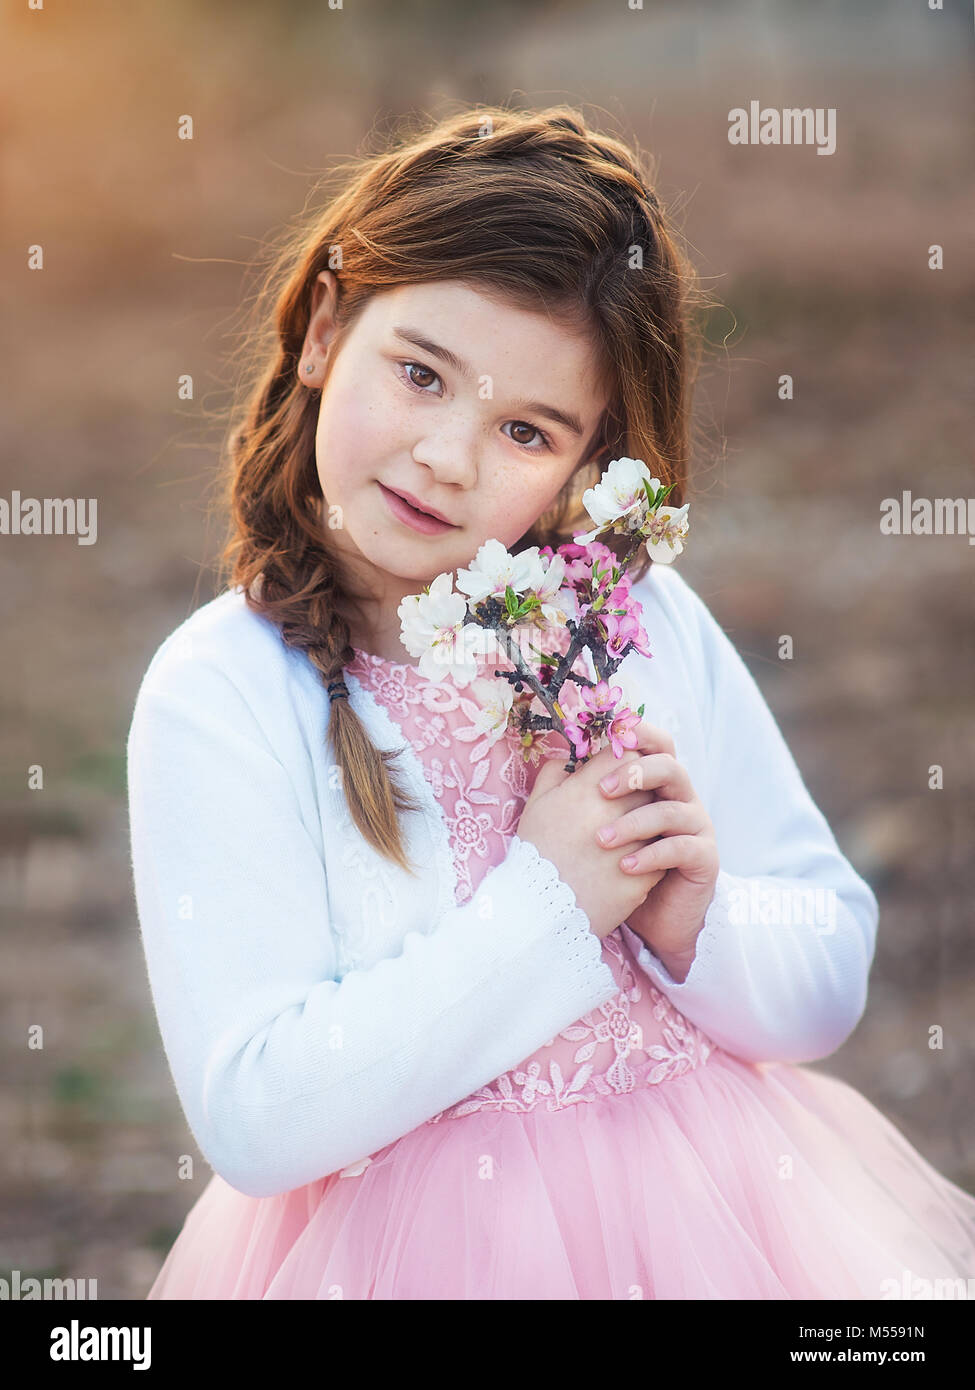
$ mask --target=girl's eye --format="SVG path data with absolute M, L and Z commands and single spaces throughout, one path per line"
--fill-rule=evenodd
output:
M 421 374 L 425 373 L 436 380 L 440 380 L 436 373 L 421 364 L 407 361 L 399 364 L 404 370 L 404 374 L 408 384 L 414 389 L 426 391 L 427 386 L 431 383 L 417 383 L 412 376 L 412 368 L 418 369 Z
M 414 370 L 431 377 L 436 381 L 440 379 L 437 373 L 420 363 L 413 361 L 401 361 L 396 364 L 400 370 L 400 374 L 410 389 L 428 394 L 434 394 L 427 389 L 433 383 L 416 383 L 413 374 Z M 509 422 L 515 428 L 529 431 L 538 436 L 542 443 L 541 447 L 516 439 L 512 441 L 531 452 L 539 452 L 552 449 L 551 439 L 544 431 L 525 421 Z
M 535 452 L 539 452 L 543 449 L 551 449 L 551 442 L 548 435 L 536 427 L 527 422 L 519 421 L 517 422 L 511 422 L 514 428 L 531 431 L 533 434 L 538 435 L 542 442 L 541 448 L 537 445 L 529 445 L 520 440 L 516 439 L 512 441 Z

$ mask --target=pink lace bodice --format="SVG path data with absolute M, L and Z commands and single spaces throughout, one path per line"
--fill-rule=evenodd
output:
M 518 740 L 509 732 L 492 744 L 474 723 L 480 706 L 469 690 L 460 690 L 452 680 L 435 681 L 422 676 L 416 666 L 357 651 L 349 669 L 395 721 L 417 756 L 447 821 L 457 881 L 457 904 L 470 900 L 487 870 L 503 861 L 537 774 L 538 764 L 525 760 Z M 666 1081 L 703 1065 L 715 1045 L 667 1000 L 640 968 L 619 929 L 602 940 L 602 954 L 619 986 L 617 995 L 558 1034 L 518 1066 L 426 1122 L 434 1123 L 483 1109 L 525 1111 L 541 1103 L 552 1110 Z M 541 742 L 542 757 L 568 756 L 565 740 L 549 732 Z M 559 697 L 567 714 L 581 704 L 579 687 L 567 681 Z

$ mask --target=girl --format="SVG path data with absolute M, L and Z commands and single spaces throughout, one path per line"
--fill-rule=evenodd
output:
M 696 280 L 632 151 L 562 107 L 532 115 L 485 107 L 447 120 L 355 168 L 345 189 L 290 241 L 270 282 L 277 336 L 232 443 L 230 585 L 161 644 L 138 693 L 128 744 L 132 856 L 141 929 L 162 1038 L 189 1126 L 214 1172 L 155 1280 L 149 1298 L 374 1299 L 881 1298 L 975 1276 L 975 1200 L 936 1172 L 877 1110 L 845 1083 L 800 1065 L 835 1052 L 862 1017 L 877 925 L 876 898 L 840 852 L 748 670 L 703 603 L 671 567 L 630 571 L 654 659 L 631 651 L 619 670 L 634 704 L 647 703 L 638 746 L 618 761 L 607 748 L 568 776 L 565 743 L 552 733 L 526 751 L 511 733 L 490 743 L 468 690 L 422 677 L 401 643 L 398 604 L 496 538 L 511 550 L 564 543 L 589 526 L 578 499 L 615 456 L 639 457 L 684 500 Z

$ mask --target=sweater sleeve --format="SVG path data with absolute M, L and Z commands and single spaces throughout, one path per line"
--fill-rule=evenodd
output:
M 131 852 L 137 906 L 152 995 L 166 1053 L 186 1119 L 207 1162 L 232 1186 L 252 1197 L 279 1194 L 335 1172 L 383 1147 L 516 1064 L 618 990 L 597 938 L 568 885 L 530 843 L 515 837 L 503 862 L 486 873 L 473 900 L 445 912 L 428 932 L 408 931 L 399 954 L 336 978 L 336 940 L 329 920 L 324 860 L 301 815 L 295 785 L 241 694 L 223 671 L 190 663 L 192 675 L 142 681 L 127 741 Z
M 675 1006 L 725 1050 L 746 1060 L 811 1061 L 830 1055 L 850 1036 L 864 1012 L 878 920 L 878 904 L 871 889 L 842 854 L 828 824 L 807 789 L 777 723 L 742 658 L 705 605 L 677 574 L 663 577 L 673 622 L 697 688 L 701 693 L 710 790 L 697 789 L 714 824 L 721 866 L 690 970 L 683 982 L 676 982 L 644 942 L 625 923 L 621 929 L 644 971 Z

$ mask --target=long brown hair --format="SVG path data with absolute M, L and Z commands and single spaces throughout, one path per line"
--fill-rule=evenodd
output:
M 249 606 L 279 625 L 285 643 L 306 653 L 327 684 L 353 659 L 349 626 L 336 601 L 346 595 L 342 564 L 328 542 L 314 452 L 320 394 L 299 383 L 298 372 L 318 272 L 330 268 L 338 279 L 338 298 L 330 358 L 370 297 L 402 284 L 460 278 L 517 306 L 543 311 L 590 332 L 612 404 L 603 412 L 595 452 L 581 462 L 552 507 L 523 536 L 515 549 L 564 543 L 592 524 L 580 500 L 614 456 L 640 457 L 663 483 L 676 485 L 667 501 L 678 506 L 685 500 L 688 473 L 690 393 L 702 339 L 692 310 L 706 301 L 691 263 L 679 247 L 639 155 L 620 139 L 594 132 L 576 109 L 561 105 L 534 113 L 477 105 L 420 130 L 402 129 L 380 150 L 334 168 L 342 186 L 320 209 L 306 212 L 280 236 L 256 301 L 237 425 L 229 437 L 222 503 L 231 519 L 220 567 L 232 586 L 243 586 Z M 395 780 L 391 764 L 399 750 L 377 750 L 348 700 L 330 704 L 328 734 L 351 816 L 370 844 L 409 872 L 397 812 L 419 808 Z M 630 573 L 641 578 L 650 563 L 645 551 Z M 601 537 L 615 553 L 625 538 Z

